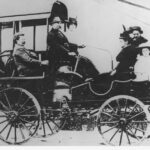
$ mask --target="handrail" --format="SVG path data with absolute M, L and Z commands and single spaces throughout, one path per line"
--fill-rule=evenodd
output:
M 45 77 L 45 72 L 42 72 L 44 73 L 40 76 L 30 76 L 26 77 L 24 76 L 20 76 L 16 77 L 18 76 L 14 77 L 0 77 L 0 81 L 6 81 L 10 80 L 8 81 L 12 80 L 10 81 L 15 80 L 31 80 L 44 79 Z

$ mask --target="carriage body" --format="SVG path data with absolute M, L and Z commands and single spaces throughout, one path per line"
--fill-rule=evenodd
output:
M 64 126 L 64 129 L 81 130 L 82 126 L 91 122 L 92 126 L 90 128 L 97 126 L 100 133 L 106 143 L 113 145 L 123 145 L 121 144 L 129 145 L 143 140 L 148 137 L 149 111 L 150 85 L 149 81 L 140 82 L 136 82 L 132 80 L 124 81 L 117 81 L 115 80 L 109 83 L 103 83 L 97 79 L 97 72 L 92 64 L 88 59 L 78 56 L 73 67 L 71 66 L 67 73 L 61 71 L 58 77 L 59 79 L 58 86 L 54 87 L 53 82 L 54 82 L 50 75 L 43 73 L 39 76 L 35 75 L 30 77 L 19 76 L 15 67 L 12 56 L 12 51 L 7 51 L 9 54 L 1 53 L 0 56 L 2 58 L 7 57 L 2 72 L 0 75 L 0 139 L 10 144 L 20 144 L 28 141 L 31 137 L 37 133 L 43 136 L 52 135 L 60 130 Z M 26 14 L 23 19 L 17 19 L 16 16 L 7 17 L 11 20 L 1 22 L 1 26 L 7 26 L 13 28 L 13 34 L 21 30 L 21 28 L 31 26 L 33 27 L 33 48 L 35 51 L 35 40 L 36 26 L 46 26 L 46 36 L 49 31 L 49 22 L 51 18 L 49 18 L 50 13 L 45 13 L 39 13 L 35 18 L 35 14 L 30 14 L 28 19 Z M 40 60 L 47 58 L 47 51 L 39 51 L 38 54 Z M 64 90 L 67 94 L 63 94 L 58 98 L 58 101 L 54 99 L 54 94 Z M 104 78 L 103 81 L 109 81 L 109 78 Z M 86 78 L 92 78 L 95 80 L 86 80 Z M 59 86 L 60 79 L 63 84 Z M 78 58 L 81 58 L 81 65 L 80 63 Z M 122 137 L 125 133 L 126 138 Z M 63 124 L 67 121 L 66 126 Z

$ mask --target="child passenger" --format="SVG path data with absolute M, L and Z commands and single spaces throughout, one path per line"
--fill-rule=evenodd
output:
M 144 47 L 142 50 L 142 55 L 139 55 L 138 53 L 137 60 L 137 61 L 134 67 L 134 70 L 136 77 L 135 81 L 143 81 L 150 80 L 150 47 Z

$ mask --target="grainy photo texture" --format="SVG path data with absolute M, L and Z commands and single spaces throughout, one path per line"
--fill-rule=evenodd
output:
M 65 146 L 72 145 L 77 146 L 81 145 L 88 146 L 100 146 L 105 145 L 118 146 L 149 145 L 150 129 L 150 48 L 149 40 L 150 38 L 150 2 L 147 0 L 0 0 L 0 145 L 20 145 L 24 146 L 29 145 Z

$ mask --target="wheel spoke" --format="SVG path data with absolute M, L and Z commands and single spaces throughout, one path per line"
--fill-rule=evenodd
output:
M 52 129 L 47 120 L 46 121 L 46 122 L 48 126 L 52 133 L 53 134 L 54 133 Z
M 148 123 L 148 121 L 132 121 L 132 123 L 142 123 L 140 124 L 144 123 Z
M 101 112 L 101 113 L 106 115 L 112 118 L 116 118 L 117 117 L 113 116 L 110 114 L 106 112 Z
M 126 114 L 127 106 L 127 99 L 125 99 L 125 109 L 124 114 Z
M 23 117 L 38 117 L 38 115 L 30 114 L 26 114 L 22 115 L 19 116 Z
M 103 134 L 113 129 L 118 126 L 118 124 L 114 126 L 107 130 L 102 133 Z
M 5 97 L 10 110 L 12 110 L 9 100 L 5 92 L 4 91 L 4 95 Z
M 114 124 L 119 122 L 117 121 L 105 121 L 107 122 L 103 121 L 98 123 L 103 124 Z
M 125 132 L 128 140 L 129 146 L 131 144 L 128 133 L 126 132 Z
M 0 103 L 5 110 L 6 108 L 7 112 L 9 109 L 1 100 Z
M 29 135 L 32 135 L 32 133 L 26 126 L 26 125 L 21 122 L 21 123 L 25 129 L 29 132 Z
M 135 131 L 135 135 L 137 133 L 137 129 L 135 128 L 134 127 L 134 125 L 131 126 L 136 130 Z M 138 122 L 137 124 L 137 128 L 138 128 L 139 124 Z
M 130 131 L 135 137 L 139 142 L 140 139 L 136 136 L 130 128 L 132 128 L 129 124 L 128 126 L 131 127 L 127 129 L 131 130 Z
M 12 124 L 11 124 L 7 135 L 6 137 L 6 141 L 8 139 L 12 128 Z
M 14 139 L 16 144 L 17 138 L 17 134 L 16 127 L 16 123 L 14 123 L 14 136 L 15 138 Z
M 25 137 L 23 132 L 20 126 L 20 124 L 18 124 L 18 127 L 20 132 L 23 139 L 25 140 Z
M 132 128 L 137 129 L 134 131 L 138 131 L 136 130 L 143 132 L 141 133 L 145 133 L 145 131 L 137 127 L 139 127 L 139 123 L 136 128 L 133 124 L 132 127 Z M 135 134 L 136 134 L 136 133 L 135 132 Z
M 21 100 L 20 100 L 22 97 L 22 93 L 23 93 L 21 89 L 19 93 L 20 94 L 18 98 L 17 103 L 20 104 Z
M 0 134 L 8 127 L 9 123 L 7 123 L 7 124 L 0 132 Z
M 34 107 L 37 107 L 34 105 L 30 107 L 31 108 L 26 109 L 19 113 L 21 114 L 29 110 L 30 110 Z
M 133 112 L 137 105 L 136 103 L 133 108 L 132 108 L 130 113 L 129 113 L 127 117 L 129 117 L 132 112 Z
M 121 130 L 120 140 L 119 145 L 121 145 L 122 141 L 123 134 L 123 130 Z
M 116 113 L 110 104 L 108 104 L 109 108 L 112 110 L 114 114 L 112 114 L 118 117 L 120 116 L 116 114 Z
M 1 115 L 0 118 L 6 118 L 8 116 L 4 115 Z
M 9 120 L 7 119 L 1 122 L 0 123 L 1 124 Z
M 116 102 L 118 106 L 119 111 L 121 108 L 120 107 L 119 100 L 117 98 Z
M 109 141 L 110 143 L 115 136 L 119 130 L 119 127 L 117 130 L 110 139 Z
M 35 119 L 34 123 L 31 124 L 30 122 L 31 126 L 29 127 L 29 131 L 34 125 L 36 128 L 36 123 L 35 125 L 36 121 Z
M 42 122 L 43 128 L 44 136 L 46 136 L 46 133 L 44 121 L 42 118 Z
M 131 120 L 136 117 L 144 113 L 144 111 L 141 112 L 135 115 L 128 119 L 129 120 Z
M 32 121 L 30 122 L 25 119 L 21 117 L 19 117 L 20 120 L 29 124 L 36 126 L 33 122 L 32 124 Z
M 27 104 L 30 99 L 29 97 L 18 110 L 18 112 Z
M 50 120 L 53 124 L 57 126 L 58 130 L 60 127 L 57 125 L 59 124 L 56 124 L 54 120 L 50 119 Z

